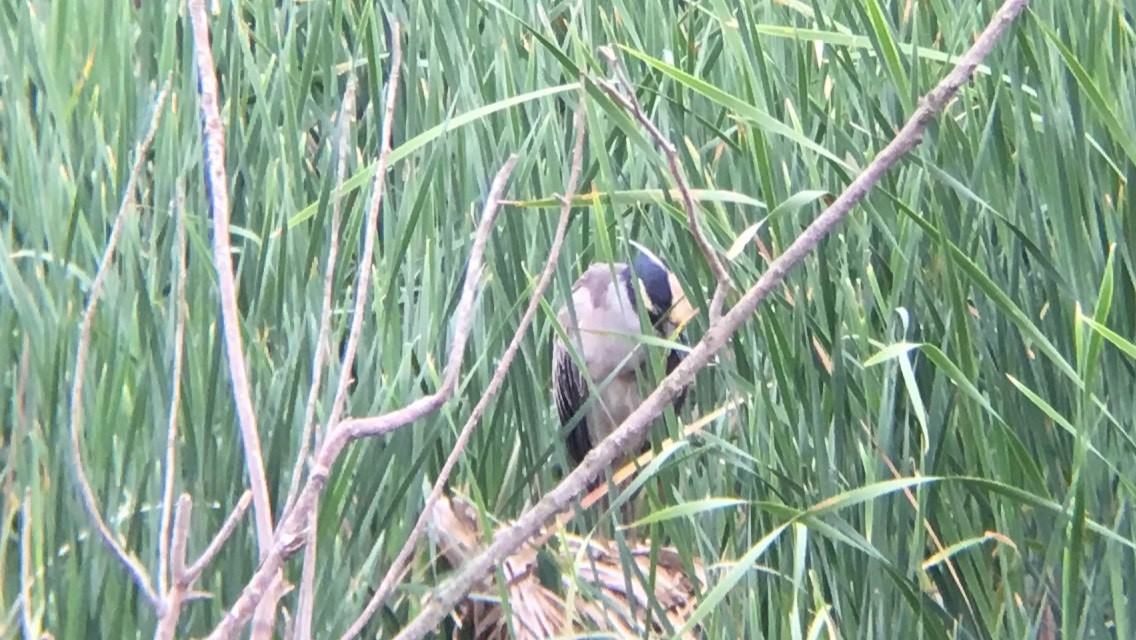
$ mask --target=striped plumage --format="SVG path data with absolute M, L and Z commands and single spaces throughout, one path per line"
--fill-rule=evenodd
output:
M 600 397 L 588 406 L 567 436 L 566 445 L 569 461 L 576 466 L 592 447 L 614 430 L 639 406 L 650 387 L 641 388 L 640 376 L 648 373 L 648 350 L 658 348 L 642 344 L 635 336 L 642 333 L 637 305 L 646 303 L 644 309 L 658 337 L 671 337 L 676 327 L 688 321 L 694 312 L 679 283 L 664 261 L 641 248 L 631 265 L 599 263 L 591 265 L 573 285 L 571 302 L 575 317 L 566 303 L 558 312 L 558 319 L 585 367 L 582 372 L 557 334 L 553 341 L 552 387 L 561 424 L 567 426 L 588 401 L 592 387 L 598 391 Z M 627 462 L 648 443 L 635 443 L 615 462 L 617 466 Z M 672 349 L 667 356 L 666 370 L 669 374 L 681 361 L 684 353 Z M 673 402 L 677 413 L 685 398 L 685 389 Z

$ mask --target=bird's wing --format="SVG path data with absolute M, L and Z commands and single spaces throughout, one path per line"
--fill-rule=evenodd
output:
M 614 353 L 606 338 L 593 330 L 611 324 L 609 308 L 612 296 L 612 268 L 605 264 L 595 264 L 584 271 L 573 285 L 570 306 L 566 304 L 558 311 L 558 320 L 585 368 L 582 373 L 565 344 L 556 336 L 553 341 L 553 377 L 555 401 L 562 426 L 566 426 L 574 419 L 578 419 L 566 437 L 567 454 L 573 463 L 578 464 L 593 446 L 587 413 L 579 412 L 590 396 L 584 371 L 597 383 L 605 379 L 615 366 L 610 361 Z M 616 263 L 615 273 L 627 266 Z
M 588 397 L 587 383 L 561 341 L 556 339 L 553 346 L 553 357 L 554 397 L 562 426 L 567 426 L 581 409 Z M 578 464 L 592 447 L 588 427 L 586 414 L 581 413 L 578 420 L 568 433 L 566 440 L 567 453 L 573 463 Z

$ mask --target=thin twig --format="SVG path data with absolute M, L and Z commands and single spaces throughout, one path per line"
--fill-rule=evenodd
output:
M 172 585 L 164 595 L 167 608 L 164 615 L 160 619 L 155 635 L 155 640 L 166 640 L 174 638 L 178 620 L 180 616 L 181 606 L 190 585 L 185 579 L 185 562 L 192 507 L 192 502 L 188 494 L 182 494 L 178 500 L 170 551 Z
M 188 578 L 186 567 L 186 560 L 188 544 L 188 537 L 192 512 L 192 500 L 189 495 L 183 493 L 179 498 L 177 506 L 177 513 L 175 518 L 174 537 L 172 541 L 171 550 L 172 561 L 171 568 L 174 583 L 188 586 L 193 581 Z
M 335 265 L 337 259 L 340 228 L 342 200 L 340 190 L 345 177 L 347 150 L 351 120 L 355 110 L 356 79 L 352 74 L 348 80 L 338 120 L 339 131 L 336 179 L 333 191 L 332 214 L 327 261 L 325 267 L 323 295 L 320 320 L 312 366 L 312 382 L 305 410 L 304 424 L 299 453 L 294 464 L 288 494 L 283 513 L 287 513 L 291 508 L 299 492 L 302 471 L 308 456 L 314 427 L 315 408 L 319 395 L 324 364 L 328 354 L 327 342 L 330 326 Z M 297 640 L 309 638 L 314 597 L 314 579 L 316 510 L 312 510 L 312 521 L 308 524 L 310 536 L 304 559 L 293 636 Z
M 440 497 L 452 471 L 467 445 L 486 408 L 499 391 L 506 375 L 534 317 L 552 277 L 563 242 L 571 212 L 571 201 L 576 192 L 578 179 L 581 171 L 585 131 L 585 104 L 582 100 L 575 117 L 576 136 L 571 167 L 558 223 L 547 260 L 527 308 L 485 391 L 472 411 L 436 480 L 414 527 L 364 610 L 343 635 L 343 640 L 357 636 L 390 594 L 397 581 L 401 580 L 418 540 L 428 525 L 434 508 Z
M 364 311 L 369 293 L 376 232 L 384 193 L 385 178 L 391 150 L 391 140 L 393 117 L 399 83 L 402 52 L 400 36 L 400 24 L 394 20 L 391 24 L 390 45 L 391 49 L 390 68 L 386 89 L 386 99 L 382 127 L 382 141 L 364 231 L 364 249 L 359 265 L 359 274 L 355 295 L 355 301 L 347 343 L 342 358 L 341 373 L 327 426 L 328 431 L 335 428 L 342 414 L 351 380 L 350 376 L 365 315 Z
M 318 510 L 313 510 L 309 517 L 309 522 L 307 526 L 307 539 L 305 543 L 297 610 L 292 637 L 296 640 L 309 640 L 311 636 L 311 629 L 315 594 L 314 583 L 317 554 L 318 533 L 317 520 Z
M 226 168 L 224 132 L 219 113 L 219 92 L 210 45 L 208 22 L 204 7 L 204 0 L 187 0 L 191 18 L 198 76 L 198 90 L 204 142 L 203 161 L 213 221 L 213 260 L 218 280 L 222 329 L 249 484 L 252 491 L 253 509 L 259 556 L 263 560 L 272 544 L 274 528 L 271 506 L 257 421 L 243 348 L 230 236 L 230 206 Z M 268 636 L 263 630 L 270 627 L 275 615 L 276 602 L 266 600 L 256 614 L 258 623 L 254 625 L 252 639 L 257 640 Z
M 184 213 L 185 200 L 183 187 L 179 180 L 176 190 L 174 214 L 177 280 L 175 301 L 176 309 L 172 382 L 172 392 L 167 429 L 166 454 L 159 539 L 159 592 L 165 598 L 169 592 L 170 553 L 170 523 L 173 513 L 173 489 L 176 467 L 176 451 L 178 428 L 178 419 L 183 361 L 184 331 L 188 309 L 185 292 L 186 276 L 186 237 Z
M 438 409 L 453 395 L 457 377 L 444 377 L 442 386 L 435 393 L 417 400 L 404 407 L 379 416 L 345 420 L 330 432 L 315 455 L 308 477 L 291 512 L 282 519 L 272 548 L 222 620 L 208 637 L 213 640 L 227 639 L 235 636 L 272 585 L 275 576 L 286 559 L 305 544 L 307 537 L 304 530 L 330 475 L 330 471 L 347 444 L 358 439 L 385 434 L 411 423 Z M 516 155 L 511 155 L 498 172 L 488 194 L 467 263 L 464 288 L 455 313 L 454 333 L 449 352 L 450 365 L 460 369 L 469 332 L 488 239 L 500 207 L 502 194 L 517 161 Z
M 251 492 L 246 490 L 233 511 L 197 561 L 187 567 L 186 560 L 192 503 L 189 494 L 182 494 L 178 501 L 171 542 L 170 555 L 171 587 L 164 594 L 166 605 L 166 612 L 160 619 L 155 635 L 155 640 L 163 640 L 174 637 L 182 605 L 186 601 L 201 596 L 191 589 L 206 566 L 210 564 L 233 532 L 251 503 Z
M 711 326 L 682 362 L 638 408 L 612 433 L 598 444 L 568 476 L 511 525 L 499 531 L 490 547 L 465 564 L 456 575 L 436 590 L 434 597 L 398 635 L 395 640 L 420 639 L 435 629 L 480 580 L 537 533 L 544 524 L 587 487 L 588 483 L 631 444 L 643 437 L 651 423 L 693 377 L 694 373 L 709 363 L 714 354 L 785 278 L 790 270 L 801 262 L 817 247 L 821 240 L 837 226 L 899 160 L 921 142 L 925 128 L 944 108 L 1001 38 L 1012 22 L 1028 5 L 1029 0 L 1007 0 L 972 46 L 947 76 L 921 100 L 915 112 L 897 135 L 823 213 L 816 218 L 727 313 Z
M 707 240 L 697 219 L 697 209 L 687 181 L 683 174 L 676 147 L 650 119 L 643 110 L 634 92 L 634 86 L 624 73 L 618 57 L 610 46 L 602 46 L 600 51 L 608 60 L 614 71 L 616 76 L 626 88 L 627 96 L 623 96 L 620 91 L 609 82 L 602 80 L 596 81 L 607 93 L 614 100 L 633 115 L 647 131 L 651 137 L 664 153 L 670 173 L 676 184 L 688 221 L 691 234 L 710 267 L 716 281 L 716 285 L 708 312 L 709 323 L 714 323 L 720 318 L 726 294 L 731 285 L 728 272 L 716 253 Z
M 246 490 L 220 529 L 197 560 L 186 569 L 185 576 L 188 584 L 193 584 L 204 570 L 214 559 L 225 543 L 229 539 L 251 504 L 252 500 L 251 491 Z
M 198 79 L 198 90 L 204 142 L 203 159 L 213 221 L 214 240 L 213 249 L 214 266 L 217 271 L 224 338 L 233 392 L 253 501 L 259 552 L 262 559 L 272 543 L 273 532 L 272 515 L 256 418 L 242 342 L 230 237 L 230 207 L 226 167 L 224 133 L 219 113 L 219 92 L 210 45 L 209 28 L 203 0 L 188 0 L 188 9 L 191 18 Z
M 335 266 L 337 261 L 341 219 L 342 198 L 340 192 L 345 175 L 347 150 L 351 119 L 355 109 L 356 80 L 353 74 L 348 81 L 338 119 L 339 130 L 336 182 L 333 190 L 332 211 L 327 262 L 325 266 L 321 312 L 312 367 L 312 382 L 306 405 L 299 453 L 293 467 L 288 494 L 282 513 L 288 513 L 298 494 L 303 469 L 311 444 L 316 404 L 321 386 L 324 364 L 328 354 L 327 344 L 331 317 Z
M 96 308 L 102 294 L 127 213 L 134 203 L 134 190 L 149 148 L 153 141 L 173 79 L 168 77 L 158 96 L 148 130 L 136 149 L 134 162 L 123 192 L 121 203 L 111 228 L 106 247 L 90 290 L 89 299 L 82 318 L 77 346 L 70 401 L 70 448 L 80 496 L 92 524 L 100 538 L 129 573 L 147 600 L 161 614 L 163 610 L 163 602 L 155 591 L 143 565 L 121 545 L 101 516 L 95 494 L 90 484 L 82 459 L 83 384 Z

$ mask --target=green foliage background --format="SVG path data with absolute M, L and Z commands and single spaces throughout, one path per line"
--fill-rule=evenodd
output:
M 1129 181 L 1136 177 L 1136 13 L 1121 0 L 1037 1 L 915 150 L 733 339 L 717 365 L 700 373 L 684 422 L 739 402 L 671 452 L 642 498 L 651 511 L 691 503 L 649 527 L 649 534 L 718 569 L 698 612 L 708 637 L 813 637 L 831 623 L 838 637 L 1031 638 L 1047 620 L 1072 637 L 1136 637 L 1133 626 L 1136 373 L 1136 230 Z M 388 411 L 437 388 L 476 215 L 493 174 L 510 152 L 521 157 L 489 250 L 483 290 L 458 394 L 441 412 L 387 438 L 353 445 L 335 469 L 322 503 L 314 635 L 340 634 L 360 610 L 413 524 L 427 489 L 514 330 L 548 250 L 568 167 L 580 72 L 607 74 L 595 47 L 617 42 L 647 111 L 677 143 L 713 240 L 742 286 L 755 281 L 765 266 L 754 237 L 775 256 L 879 151 L 998 7 L 993 1 L 565 2 L 248 2 L 219 2 L 211 24 L 226 134 L 242 324 L 270 485 L 279 516 L 296 454 L 317 326 L 335 163 L 335 118 L 349 73 L 360 79 L 335 294 L 337 335 L 343 335 L 379 137 L 391 17 L 403 23 L 405 53 L 372 289 L 350 414 Z M 84 406 L 84 452 L 94 488 L 111 527 L 154 573 L 165 431 L 172 390 L 176 192 L 184 184 L 189 301 L 177 487 L 196 499 L 189 553 L 199 554 L 247 485 L 219 326 L 191 38 L 182 3 L 0 1 L 0 357 L 3 523 L 0 533 L 0 637 L 44 628 L 58 638 L 149 636 L 156 617 L 91 531 L 75 492 L 67 427 L 78 322 L 119 201 L 136 197 L 95 324 Z M 588 135 L 582 191 L 595 196 L 578 206 L 548 303 L 555 305 L 587 262 L 625 257 L 629 238 L 665 252 L 698 306 L 705 307 L 712 279 L 689 235 L 661 156 L 633 123 L 593 86 L 586 92 Z M 547 390 L 551 307 L 545 307 L 454 477 L 490 515 L 511 518 L 556 482 L 562 458 Z M 213 598 L 188 604 L 179 631 L 201 636 L 217 622 L 255 567 L 256 545 L 249 519 L 200 582 Z M 441 575 L 425 547 L 411 574 L 368 631 L 387 637 L 406 622 Z M 136 194 L 121 192 L 159 88 L 169 74 L 174 88 Z

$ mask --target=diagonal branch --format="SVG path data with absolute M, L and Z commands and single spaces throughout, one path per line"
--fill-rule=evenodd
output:
M 652 422 L 700 368 L 705 366 L 730 337 L 785 278 L 790 270 L 801 262 L 817 247 L 821 240 L 848 216 L 852 210 L 899 160 L 921 142 L 925 128 L 944 108 L 998 42 L 1014 20 L 1028 5 L 1029 0 L 1006 0 L 983 32 L 948 75 L 920 101 L 917 109 L 897 135 L 825 211 L 821 213 L 779 257 L 771 262 L 766 272 L 719 321 L 712 324 L 702 339 L 649 397 L 612 433 L 598 444 L 566 478 L 512 524 L 499 532 L 490 547 L 464 565 L 457 575 L 438 588 L 433 598 L 395 639 L 402 640 L 422 638 L 431 632 L 483 577 L 539 531 L 540 527 L 585 489 L 588 483 L 632 443 L 643 437 Z
M 351 381 L 350 376 L 365 315 L 364 311 L 369 292 L 376 231 L 383 198 L 385 179 L 391 148 L 392 123 L 399 81 L 402 54 L 399 22 L 391 23 L 390 45 L 391 49 L 390 68 L 386 89 L 386 98 L 382 129 L 382 140 L 364 232 L 364 249 L 359 265 L 359 276 L 356 289 L 352 321 L 342 362 L 341 373 L 327 426 L 328 431 L 335 428 L 343 411 Z
M 162 594 L 165 599 L 165 612 L 160 618 L 155 634 L 155 640 L 165 640 L 174 638 L 183 603 L 194 595 L 192 587 L 206 566 L 211 563 L 234 531 L 251 503 L 251 494 L 247 489 L 228 518 L 197 561 L 187 567 L 186 560 L 192 502 L 189 494 L 182 494 L 177 502 L 168 554 L 170 583 Z
M 191 17 L 197 72 L 204 145 L 203 159 L 214 232 L 213 259 L 218 278 L 224 341 L 229 362 L 229 369 L 252 495 L 259 553 L 262 560 L 272 543 L 273 529 L 271 508 L 258 430 L 242 343 L 230 234 L 230 207 L 226 167 L 224 132 L 219 113 L 219 91 L 215 72 L 204 0 L 188 0 L 188 11 Z
M 551 281 L 557 259 L 560 253 L 570 216 L 572 199 L 575 194 L 581 169 L 585 134 L 585 104 L 582 100 L 574 120 L 576 135 L 572 162 L 559 219 L 547 260 L 528 306 L 485 391 L 472 411 L 436 480 L 415 525 L 364 610 L 341 638 L 345 640 L 357 636 L 390 594 L 397 581 L 401 579 L 417 543 L 430 521 L 431 516 L 453 469 L 466 447 L 485 410 L 498 392 L 541 302 L 544 293 Z
M 225 543 L 233 533 L 251 504 L 251 492 L 246 490 L 231 513 L 197 560 L 186 568 L 183 577 L 188 585 L 192 585 L 198 578 L 203 571 L 216 557 Z
M 320 318 L 312 367 L 312 382 L 306 405 L 300 449 L 295 461 L 284 513 L 289 511 L 299 493 L 301 476 L 311 445 L 316 405 L 319 395 L 324 364 L 328 354 L 327 341 L 331 317 L 335 267 L 337 259 L 340 232 L 342 199 L 340 193 L 345 176 L 347 150 L 351 120 L 355 110 L 356 81 L 354 75 L 350 75 L 338 119 L 339 133 L 336 178 L 333 194 L 332 215 Z M 310 638 L 314 592 L 316 540 L 315 510 L 313 510 L 309 527 L 309 539 L 304 558 L 293 637 L 299 640 Z M 348 365 L 341 368 L 341 380 L 346 380 L 352 366 Z M 374 234 L 375 225 L 366 227 L 367 235 Z M 389 120 L 384 123 L 383 130 L 389 132 L 391 124 Z M 389 152 L 389 144 L 384 148 Z
M 303 467 L 308 455 L 314 427 L 315 408 L 318 400 L 325 360 L 328 354 L 327 341 L 330 325 L 335 267 L 338 257 L 342 202 L 340 191 L 345 177 L 349 125 L 355 110 L 356 80 L 353 74 L 348 81 L 338 119 L 339 125 L 338 156 L 335 187 L 332 192 L 332 216 L 329 237 L 329 246 L 324 275 L 324 284 L 320 318 L 312 367 L 312 383 L 306 403 L 300 449 L 292 471 L 289 489 L 283 513 L 289 511 L 299 491 Z
M 634 87 L 625 74 L 619 59 L 611 47 L 603 46 L 600 51 L 608 60 L 614 71 L 616 77 L 624 86 L 627 92 L 626 97 L 608 81 L 596 80 L 597 84 L 618 104 L 634 116 L 664 153 L 670 173 L 678 189 L 691 233 L 697 245 L 710 267 L 716 281 L 716 285 L 708 312 L 709 323 L 714 323 L 720 318 L 725 299 L 725 295 L 731 285 L 728 272 L 706 238 L 697 219 L 697 209 L 687 181 L 684 177 L 676 148 L 657 126 L 650 119 L 643 110 L 634 92 Z
M 271 548 L 238 598 L 208 637 L 212 640 L 220 640 L 235 637 L 268 591 L 285 560 L 300 549 L 307 541 L 306 526 L 330 475 L 330 471 L 347 444 L 358 439 L 386 434 L 413 422 L 438 409 L 453 395 L 458 375 L 444 377 L 443 383 L 437 392 L 417 400 L 404 407 L 379 416 L 344 420 L 330 432 L 314 457 L 308 478 L 293 508 L 281 521 Z M 488 239 L 500 207 L 503 192 L 517 161 L 517 155 L 511 155 L 498 172 L 491 186 L 474 239 L 467 266 L 463 291 L 456 310 L 455 331 L 449 351 L 447 369 L 460 370 L 470 327 Z
M 135 150 L 135 159 L 123 192 L 121 203 L 111 228 L 105 249 L 90 289 L 89 299 L 81 321 L 70 400 L 70 446 L 74 470 L 82 503 L 99 537 L 128 572 L 151 605 L 161 614 L 164 606 L 141 563 L 126 551 L 100 515 L 97 499 L 88 479 L 82 459 L 83 384 L 96 308 L 102 294 L 126 216 L 134 202 L 134 190 L 149 148 L 152 144 L 171 85 L 169 77 L 158 95 L 151 121 L 144 137 Z

